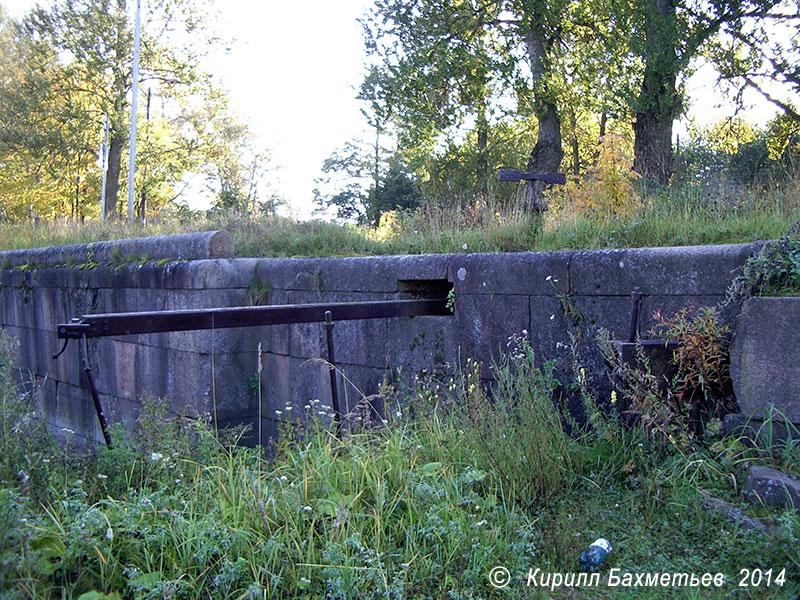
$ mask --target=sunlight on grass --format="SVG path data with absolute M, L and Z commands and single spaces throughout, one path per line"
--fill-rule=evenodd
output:
M 376 228 L 322 221 L 300 222 L 284 217 L 263 217 L 252 219 L 237 216 L 208 218 L 199 215 L 191 219 L 170 219 L 145 226 L 114 223 L 80 225 L 68 222 L 32 226 L 28 224 L 0 224 L 0 249 L 14 249 L 216 229 L 225 229 L 234 236 L 237 257 L 305 257 L 404 254 L 565 250 L 741 243 L 778 238 L 800 219 L 800 184 L 794 180 L 779 188 L 742 192 L 733 197 L 702 192 L 701 188 L 686 186 L 651 192 L 621 215 L 612 214 L 584 200 L 580 211 L 568 197 L 554 195 L 550 210 L 542 217 L 529 213 L 516 197 L 508 204 L 497 198 L 480 198 L 469 204 L 454 207 L 427 202 L 411 212 L 387 212 Z

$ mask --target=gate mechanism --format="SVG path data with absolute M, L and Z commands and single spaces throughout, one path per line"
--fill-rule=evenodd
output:
M 58 358 L 65 350 L 70 339 L 80 340 L 82 362 L 106 444 L 111 445 L 107 423 L 97 391 L 88 358 L 87 338 L 168 332 L 320 322 L 324 323 L 327 337 L 328 361 L 331 365 L 331 395 L 335 419 L 338 425 L 341 418 L 334 366 L 333 326 L 335 321 L 424 316 L 448 316 L 452 314 L 447 298 L 397 300 L 246 307 L 233 307 L 191 310 L 90 314 L 75 318 L 69 323 L 56 325 L 58 338 L 64 340 L 62 348 L 52 359 Z

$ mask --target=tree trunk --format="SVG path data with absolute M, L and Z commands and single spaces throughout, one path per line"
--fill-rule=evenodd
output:
M 115 219 L 117 216 L 117 202 L 118 198 L 122 150 L 126 140 L 124 135 L 119 134 L 115 129 L 112 129 L 109 142 L 108 165 L 105 206 L 105 215 L 107 219 Z
M 578 134 L 578 130 L 576 114 L 574 110 L 570 110 L 570 114 L 571 138 L 571 144 L 573 168 L 573 176 L 580 176 L 580 152 Z
M 672 136 L 673 122 L 680 112 L 681 99 L 676 86 L 677 78 L 680 67 L 676 47 L 676 34 L 678 30 L 675 7 L 672 0 L 646 0 L 646 37 L 644 54 L 645 66 L 641 89 L 636 108 L 634 152 L 634 170 L 648 180 L 656 180 L 661 183 L 667 183 L 673 171 Z
M 481 112 L 479 113 L 476 127 L 477 131 L 477 154 L 476 175 L 477 193 L 480 195 L 488 194 L 489 174 L 488 145 L 488 122 L 485 115 L 485 108 L 481 106 Z
M 533 26 L 527 31 L 526 44 L 533 75 L 534 105 L 538 122 L 538 132 L 537 141 L 530 154 L 527 166 L 529 172 L 557 172 L 564 156 L 561 133 L 561 124 L 557 109 L 543 80 L 547 56 L 540 32 Z M 545 212 L 546 208 L 543 199 L 544 183 L 536 180 L 529 188 L 531 208 L 537 213 Z

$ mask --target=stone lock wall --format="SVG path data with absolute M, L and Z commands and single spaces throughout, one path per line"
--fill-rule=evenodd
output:
M 526 332 L 540 360 L 555 358 L 567 378 L 573 361 L 569 332 L 578 333 L 580 360 L 598 388 L 608 387 L 605 369 L 592 337 L 599 327 L 607 327 L 621 339 L 627 336 L 631 307 L 631 291 L 638 286 L 644 295 L 640 321 L 642 333 L 652 325 L 652 313 L 657 309 L 669 314 L 687 305 L 713 305 L 722 299 L 733 275 L 754 249 L 745 245 L 565 252 L 402 256 L 311 259 L 234 259 L 222 232 L 208 232 L 204 243 L 190 237 L 160 243 L 158 252 L 139 243 L 135 252 L 153 262 L 120 262 L 121 251 L 110 249 L 113 265 L 94 258 L 90 265 L 64 260 L 64 252 L 52 251 L 51 267 L 36 258 L 0 253 L 0 325 L 21 343 L 16 365 L 22 380 L 37 381 L 48 420 L 57 431 L 67 427 L 90 440 L 102 440 L 75 343 L 55 362 L 50 355 L 58 351 L 55 326 L 80 314 L 242 306 L 250 303 L 289 304 L 378 300 L 441 294 L 452 286 L 456 297 L 453 316 L 382 319 L 337 323 L 334 329 L 337 363 L 359 391 L 343 383 L 340 395 L 352 406 L 361 394 L 374 394 L 387 372 L 402 372 L 402 376 L 474 358 L 487 365 L 505 349 L 509 336 Z M 328 370 L 314 359 L 326 356 L 323 324 L 301 324 L 241 329 L 153 334 L 89 340 L 89 354 L 108 420 L 133 425 L 143 395 L 167 396 L 175 412 L 216 412 L 220 425 L 261 422 L 264 438 L 275 434 L 280 416 L 274 414 L 289 402 L 301 406 L 316 398 L 330 404 Z M 261 403 L 256 392 L 259 342 L 262 350 Z M 581 317 L 579 324 L 565 313 L 565 300 Z

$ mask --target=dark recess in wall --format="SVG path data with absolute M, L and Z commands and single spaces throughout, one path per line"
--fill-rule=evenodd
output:
M 398 280 L 397 287 L 401 299 L 439 299 L 446 298 L 453 289 L 453 283 L 446 279 L 416 279 L 414 280 Z

